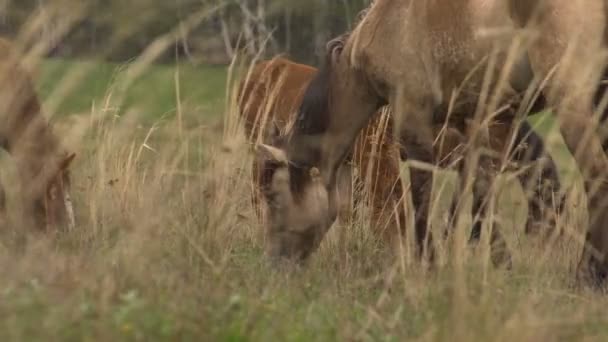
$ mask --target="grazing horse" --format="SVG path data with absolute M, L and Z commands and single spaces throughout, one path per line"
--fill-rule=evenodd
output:
M 30 73 L 20 64 L 17 49 L 7 40 L 0 38 L 0 147 L 8 152 L 15 162 L 19 175 L 23 214 L 22 224 L 44 230 L 66 225 L 72 228 L 75 224 L 72 204 L 69 192 L 70 186 L 70 178 L 69 167 L 75 156 L 62 148 L 58 138 L 41 112 L 41 108 Z
M 362 201 L 371 208 L 372 226 L 379 229 L 389 239 L 400 227 L 404 227 L 406 219 L 403 202 L 403 189 L 400 181 L 399 146 L 390 133 L 392 129 L 388 114 L 379 112 L 372 119 L 367 128 L 360 133 L 354 148 L 345 161 L 338 176 L 339 202 L 339 215 L 345 222 L 352 216 L 353 204 L 350 196 L 355 192 L 354 202 Z M 251 142 L 261 141 L 274 146 L 280 146 L 285 143 L 283 133 L 293 121 L 304 92 L 307 86 L 317 73 L 315 68 L 293 62 L 281 56 L 261 62 L 253 66 L 248 74 L 241 82 L 238 92 L 239 113 L 243 119 L 246 135 Z M 253 206 L 259 218 L 263 219 L 264 206 L 259 202 L 263 194 L 268 194 L 273 168 L 265 165 L 266 157 L 255 159 L 252 170 L 253 186 Z M 353 165 L 357 172 L 353 188 Z
M 257 138 L 277 148 L 282 145 L 281 139 L 276 139 L 277 133 L 271 133 L 274 125 L 278 126 L 277 130 L 284 130 L 295 114 L 307 86 L 317 73 L 316 69 L 280 57 L 254 65 L 248 76 L 241 82 L 239 90 L 239 105 L 247 135 L 252 142 Z M 404 205 L 399 205 L 399 200 L 403 198 L 403 189 L 397 180 L 399 176 L 399 155 L 394 153 L 395 147 L 392 141 L 392 119 L 378 112 L 357 138 L 353 152 L 348 154 L 341 170 L 352 162 L 360 172 L 363 184 L 371 184 L 375 190 L 367 199 L 373 210 L 375 219 L 371 225 L 384 227 L 377 217 L 383 217 L 382 212 L 397 210 L 402 228 L 404 224 Z M 544 145 L 540 138 L 525 121 L 516 133 L 514 147 L 511 151 L 515 162 L 528 164 L 545 156 Z M 443 122 L 437 122 L 434 126 L 436 140 L 441 142 L 434 147 L 440 164 L 448 165 L 459 156 L 458 147 L 466 145 L 466 139 L 458 130 L 452 127 L 445 129 Z M 256 212 L 260 215 L 260 193 L 268 194 L 276 164 L 267 162 L 267 154 L 262 159 L 254 161 L 253 174 L 253 201 Z M 534 179 L 539 177 L 532 172 L 522 172 L 519 178 L 525 189 L 532 189 L 536 191 L 529 197 L 529 207 L 530 217 L 528 227 L 538 224 L 545 216 L 544 210 L 550 197 L 538 187 L 525 187 Z M 512 133 L 512 122 L 495 122 L 490 128 L 490 146 L 495 152 L 507 151 Z M 559 189 L 556 166 L 550 158 L 541 170 L 543 176 L 552 182 L 551 195 Z M 344 189 L 343 184 L 350 185 L 350 173 L 341 173 L 338 177 L 338 189 L 340 193 L 351 193 L 350 189 Z M 327 45 L 332 55 L 340 52 L 335 49 L 340 49 L 339 40 L 334 40 Z M 349 213 L 351 202 L 347 200 L 338 211 L 338 216 L 342 216 L 344 212 Z M 375 141 L 379 141 L 375 149 Z
M 432 120 L 434 113 L 448 107 L 459 113 L 473 113 L 474 126 L 508 104 L 519 85 L 538 85 L 537 80 L 543 80 L 542 94 L 556 115 L 565 141 L 582 172 L 589 204 L 590 220 L 586 241 L 588 245 L 579 263 L 577 273 L 581 278 L 602 281 L 608 276 L 608 232 L 604 226 L 608 221 L 608 185 L 605 180 L 608 159 L 595 128 L 592 97 L 598 83 L 604 58 L 602 51 L 606 42 L 606 0 L 573 1 L 569 0 L 377 0 L 354 30 L 337 60 L 331 60 L 310 84 L 299 109 L 298 118 L 284 149 L 268 149 L 283 167 L 275 171 L 272 181 L 276 202 L 272 209 L 270 225 L 283 234 L 277 237 L 286 257 L 307 255 L 321 240 L 335 218 L 336 208 L 334 204 L 336 172 L 358 133 L 377 109 L 388 103 L 393 107 L 396 127 L 404 141 L 408 157 L 426 163 L 434 163 Z M 411 173 L 418 245 L 424 248 L 425 242 L 432 173 L 413 167 Z M 467 173 L 473 172 L 472 158 L 467 158 Z M 480 142 L 477 133 L 471 143 L 476 149 Z M 513 63 L 521 58 L 524 64 Z

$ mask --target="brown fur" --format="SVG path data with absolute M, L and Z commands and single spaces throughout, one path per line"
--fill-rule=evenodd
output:
M 404 227 L 405 223 L 404 207 L 402 203 L 403 193 L 402 185 L 400 181 L 399 148 L 392 136 L 392 126 L 387 114 L 377 113 L 368 126 L 358 137 L 353 151 L 342 168 L 343 172 L 339 180 L 341 202 L 339 216 L 346 222 L 352 215 L 351 195 L 353 190 L 351 186 L 351 163 L 359 173 L 355 188 L 364 187 L 357 191 L 361 196 L 356 196 L 355 201 L 364 201 L 372 210 L 372 227 L 377 227 L 383 231 L 394 231 L 398 227 Z M 284 132 L 293 120 L 301 102 L 304 91 L 317 72 L 315 68 L 293 62 L 282 57 L 278 57 L 271 60 L 258 63 L 252 68 L 249 74 L 240 84 L 238 102 L 246 133 L 251 142 L 260 141 L 273 144 L 278 137 L 267 134 L 275 127 Z M 268 188 L 273 170 L 264 166 L 262 161 L 256 159 L 253 166 L 253 205 L 259 217 L 263 217 L 263 207 L 260 203 L 261 193 Z
M 608 182 L 606 173 L 608 169 L 608 158 L 602 144 L 602 139 L 593 121 L 593 101 L 603 69 L 606 65 L 605 51 L 608 40 L 607 16 L 608 10 L 608 0 L 571 1 L 567 0 L 510 0 L 508 3 L 511 16 L 519 27 L 525 27 L 533 29 L 538 33 L 537 38 L 530 44 L 528 54 L 531 66 L 536 77 L 542 79 L 552 75 L 543 92 L 549 106 L 554 108 L 560 123 L 561 132 L 568 147 L 574 155 L 583 175 L 588 201 L 590 222 L 586 238 L 586 247 L 578 266 L 577 275 L 581 280 L 590 280 L 597 284 L 605 282 L 608 276 L 608 197 Z M 606 122 L 604 121 L 599 132 L 605 131 Z M 588 131 L 590 137 L 585 139 Z
M 390 113 L 381 111 L 374 116 L 366 128 L 359 134 L 352 153 L 347 156 L 343 169 L 352 163 L 359 172 L 360 185 L 367 185 L 363 198 L 355 197 L 354 202 L 364 201 L 372 210 L 372 226 L 380 229 L 395 232 L 391 227 L 404 227 L 405 214 L 402 202 L 404 196 L 402 184 L 399 180 L 399 156 L 392 132 L 393 125 Z M 281 57 L 256 64 L 252 69 L 248 78 L 241 82 L 239 94 L 239 102 L 247 136 L 254 142 L 257 136 L 262 136 L 265 143 L 277 144 L 267 132 L 274 128 L 269 123 L 274 122 L 281 131 L 294 119 L 295 113 L 301 102 L 303 91 L 317 73 L 316 69 Z M 448 166 L 462 157 L 462 149 L 467 143 L 464 135 L 457 129 L 438 123 L 433 127 L 436 139 L 435 150 L 440 165 Z M 264 165 L 264 160 L 256 159 L 253 166 L 253 204 L 259 217 L 264 217 L 260 203 L 261 194 L 270 186 L 273 168 Z M 506 153 L 513 132 L 510 122 L 494 122 L 489 128 L 489 147 L 498 153 Z M 351 198 L 347 198 L 344 204 L 340 205 L 339 217 L 348 219 L 352 210 Z M 533 193 L 530 203 L 532 208 L 537 208 L 537 202 L 543 202 L 539 193 Z M 350 172 L 340 177 L 337 183 L 351 185 Z M 539 207 L 539 212 L 534 212 L 531 216 L 530 223 L 535 225 L 543 213 Z M 535 148 L 543 150 L 543 146 L 525 136 L 520 140 L 533 144 Z M 352 190 L 338 185 L 341 194 L 351 194 Z M 341 43 L 336 39 L 331 42 L 330 53 Z M 262 122 L 267 122 L 266 130 L 260 130 L 258 125 Z M 542 151 L 536 151 L 532 159 L 539 158 Z M 529 181 L 529 177 L 522 177 L 522 183 Z M 272 103 L 271 93 L 278 100 Z M 395 221 L 395 209 L 398 215 L 399 221 Z M 535 134 L 523 130 L 521 134 Z M 523 157 L 516 157 L 516 161 L 523 161 Z M 549 168 L 555 171 L 555 165 L 551 164 Z M 558 179 L 552 179 L 556 184 L 559 188 Z M 268 117 L 263 117 L 269 110 Z
M 431 164 L 435 164 L 433 121 L 437 111 L 444 112 L 448 109 L 464 115 L 463 119 L 474 118 L 472 131 L 478 133 L 480 120 L 519 98 L 513 84 L 525 84 L 531 74 L 543 78 L 552 66 L 564 55 L 559 43 L 561 38 L 570 38 L 571 34 L 560 28 L 554 32 L 548 30 L 554 17 L 572 18 L 563 11 L 551 11 L 547 18 L 541 18 L 541 41 L 533 41 L 527 50 L 530 63 L 516 64 L 511 74 L 502 72 L 504 66 L 525 58 L 524 50 L 511 56 L 508 43 L 511 39 L 508 34 L 501 37 L 484 35 L 481 29 L 503 29 L 502 24 L 516 29 L 509 15 L 510 3 L 498 0 L 434 0 L 418 1 L 378 0 L 349 37 L 343 52 L 322 69 L 305 92 L 293 130 L 283 151 L 272 151 L 284 161 L 289 187 L 271 189 L 274 194 L 294 198 L 288 204 L 277 206 L 271 216 L 279 219 L 269 224 L 276 230 L 288 235 L 297 231 L 301 240 L 303 230 L 315 243 L 308 246 L 313 250 L 330 227 L 337 212 L 335 197 L 336 173 L 357 135 L 380 106 L 390 103 L 396 113 L 394 117 L 409 158 Z M 572 104 L 578 104 L 577 117 L 588 111 L 584 96 L 579 100 L 564 104 L 556 102 L 568 95 L 579 95 L 578 88 L 587 89 L 580 77 L 587 74 L 583 69 L 598 64 L 591 59 L 598 54 L 595 21 L 570 28 L 574 31 L 581 28 L 592 36 L 586 37 L 581 52 L 575 51 L 577 59 L 582 67 L 561 66 L 567 76 L 550 83 L 550 89 L 558 90 L 557 95 L 547 96 L 547 104 L 558 107 L 560 112 L 574 113 Z M 428 238 L 426 232 L 432 173 L 414 167 L 411 171 L 413 200 L 416 211 L 416 233 L 418 245 L 424 247 Z M 577 159 L 588 175 L 598 175 L 601 170 L 606 170 L 605 156 L 596 138 L 585 156 Z M 574 116 L 560 115 L 562 128 L 572 151 L 582 135 L 581 123 L 587 124 L 584 119 L 576 122 Z M 320 194 L 319 206 L 303 227 L 299 222 L 290 220 L 289 212 L 308 212 L 307 204 Z M 575 11 L 577 18 L 584 18 L 584 5 L 569 5 L 561 0 L 552 3 Z M 318 167 L 324 187 L 312 181 L 306 171 Z M 472 149 L 487 144 L 482 135 L 474 134 L 470 142 Z M 467 159 L 465 171 L 472 174 L 478 169 Z
M 67 220 L 68 210 L 65 205 L 64 196 L 69 190 L 70 180 L 68 168 L 75 155 L 65 151 L 41 112 L 41 108 L 30 73 L 19 62 L 19 53 L 7 39 L 0 39 L 0 139 L 1 145 L 15 160 L 21 182 L 24 216 L 24 224 L 44 229 L 64 224 Z

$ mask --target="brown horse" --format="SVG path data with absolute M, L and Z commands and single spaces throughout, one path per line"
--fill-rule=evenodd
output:
M 274 146 L 282 144 L 272 137 L 278 135 L 266 133 L 273 130 L 272 121 L 282 130 L 292 120 L 300 103 L 304 91 L 317 72 L 314 68 L 279 57 L 269 61 L 259 63 L 254 66 L 247 78 L 242 81 L 239 92 L 239 103 L 247 134 L 250 140 L 261 140 Z M 349 153 L 341 170 L 352 162 L 361 175 L 362 183 L 372 185 L 371 195 L 363 199 L 372 206 L 375 220 L 371 224 L 376 227 L 385 227 L 378 218 L 397 210 L 400 227 L 404 226 L 404 206 L 399 204 L 403 197 L 403 190 L 399 181 L 399 155 L 395 153 L 395 145 L 392 141 L 392 119 L 385 114 L 377 113 L 368 125 L 359 135 L 354 146 L 353 153 Z M 445 129 L 442 122 L 433 125 L 436 138 L 435 150 L 441 164 L 448 165 L 462 153 L 457 150 L 466 144 L 466 140 L 460 132 L 452 127 Z M 513 160 L 519 163 L 527 163 L 540 159 L 545 153 L 542 140 L 534 133 L 528 123 L 524 122 L 517 132 L 514 145 L 519 147 L 512 150 Z M 549 196 L 538 187 L 526 187 L 525 185 L 539 177 L 531 172 L 520 173 L 520 180 L 526 189 L 530 188 L 536 191 L 530 194 L 529 209 L 530 213 L 529 228 L 542 221 Z M 263 165 L 267 160 L 255 160 L 253 171 L 253 179 L 254 207 L 259 208 L 260 188 L 262 193 L 268 193 L 272 176 L 276 165 Z M 490 128 L 490 147 L 496 152 L 507 151 L 512 133 L 511 122 L 496 122 Z M 550 195 L 558 191 L 559 185 L 555 164 L 550 158 L 542 170 L 542 175 L 552 181 Z M 349 173 L 343 173 L 338 176 L 338 192 L 348 194 L 352 192 L 340 184 L 350 185 Z M 351 201 L 346 201 L 337 212 L 339 216 L 349 212 Z M 335 49 L 340 47 L 335 39 L 329 46 L 331 53 L 336 53 Z M 476 225 L 477 231 L 481 227 Z
M 19 175 L 23 214 L 23 224 L 41 229 L 48 229 L 66 225 L 72 228 L 75 224 L 72 204 L 69 192 L 70 186 L 69 166 L 76 155 L 62 149 L 58 138 L 41 112 L 41 108 L 30 73 L 19 62 L 20 57 L 16 48 L 8 40 L 0 39 L 0 107 L 0 147 L 7 151 L 15 161 Z
M 385 237 L 389 237 L 400 227 L 404 227 L 406 218 L 402 202 L 403 192 L 402 185 L 400 181 L 399 146 L 394 140 L 392 134 L 386 134 L 393 130 L 388 114 L 379 112 L 372 119 L 368 127 L 359 134 L 353 150 L 348 156 L 338 177 L 339 201 L 339 216 L 346 222 L 352 215 L 353 205 L 350 194 L 356 193 L 353 201 L 366 203 L 371 209 L 371 225 L 386 233 Z M 282 57 L 277 57 L 270 60 L 258 63 L 252 67 L 249 73 L 241 82 L 238 93 L 238 103 L 246 134 L 251 142 L 262 142 L 274 145 L 282 145 L 283 133 L 294 120 L 297 109 L 301 102 L 304 91 L 317 72 L 315 68 L 294 62 Z M 255 159 L 253 166 L 253 205 L 259 218 L 263 218 L 264 206 L 260 203 L 261 195 L 267 193 L 272 175 L 272 168 L 264 167 L 265 159 Z M 353 166 L 357 173 L 353 187 Z
M 300 106 L 298 118 L 285 149 L 272 149 L 273 156 L 285 167 L 275 172 L 274 191 L 283 202 L 274 206 L 270 224 L 277 231 L 286 232 L 278 240 L 280 245 L 295 248 L 288 255 L 300 255 L 316 246 L 329 228 L 335 216 L 334 190 L 336 172 L 358 133 L 377 109 L 390 102 L 409 157 L 427 163 L 434 163 L 432 121 L 437 110 L 450 108 L 459 113 L 474 113 L 475 133 L 481 121 L 510 102 L 519 85 L 535 84 L 537 80 L 546 80 L 542 91 L 550 107 L 554 108 L 562 133 L 584 176 L 591 218 L 586 242 L 600 254 L 586 250 L 580 263 L 578 274 L 603 281 L 608 274 L 608 233 L 604 226 L 608 219 L 605 201 L 608 193 L 605 177 L 608 160 L 594 127 L 592 98 L 600 77 L 603 60 L 601 51 L 605 44 L 606 0 L 571 1 L 567 0 L 433 0 L 417 1 L 377 0 L 349 38 L 343 53 L 323 69 L 311 83 Z M 411 173 L 419 245 L 424 247 L 432 173 L 414 168 Z M 534 34 L 524 36 L 523 49 L 516 49 L 518 27 Z M 471 145 L 476 149 L 480 142 L 476 133 Z M 512 63 L 522 56 L 526 67 Z M 473 165 L 468 157 L 467 173 L 473 172 Z M 484 33 L 503 32 L 502 38 Z

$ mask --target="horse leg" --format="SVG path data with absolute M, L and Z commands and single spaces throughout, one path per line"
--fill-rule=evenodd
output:
M 478 243 L 481 237 L 482 227 L 483 220 L 490 220 L 491 218 L 488 211 L 489 201 L 493 200 L 491 197 L 487 196 L 487 189 L 485 186 L 487 184 L 488 178 L 480 181 L 476 179 L 475 184 L 484 184 L 484 186 L 475 186 L 474 187 L 472 213 L 474 220 L 470 238 L 469 239 L 469 243 Z M 494 222 L 491 228 L 490 243 L 490 258 L 494 266 L 499 267 L 503 266 L 510 270 L 512 266 L 512 261 L 511 254 L 501 232 L 501 227 L 498 223 Z M 481 189 L 484 193 L 479 193 Z
M 555 163 L 550 157 L 544 156 L 539 159 L 531 160 L 527 157 L 517 163 L 526 169 L 522 172 L 518 173 L 518 179 L 524 191 L 528 204 L 528 217 L 525 230 L 526 234 L 532 234 L 545 233 L 547 228 L 555 227 L 557 215 L 562 212 L 564 202 L 561 197 L 561 186 Z
M 541 160 L 529 170 L 519 175 L 519 181 L 523 188 L 525 189 L 528 203 L 528 218 L 525 230 L 526 234 L 532 234 L 545 233 L 547 228 L 555 227 L 557 215 L 563 211 L 563 206 L 564 202 L 561 197 L 560 181 L 554 172 L 554 162 L 547 160 Z
M 528 205 L 528 217 L 525 230 L 526 234 L 534 234 L 539 233 L 547 228 L 555 226 L 557 214 L 561 212 L 563 203 L 561 196 L 561 186 L 558 169 L 554 161 L 546 150 L 546 146 L 542 139 L 532 128 L 529 122 L 525 121 L 516 126 L 509 123 L 501 123 L 501 125 L 508 125 L 515 129 L 502 139 L 502 151 L 506 152 L 507 160 L 515 162 L 518 180 L 525 194 Z M 509 146 L 510 139 L 513 139 L 513 144 Z
M 597 134 L 592 116 L 592 96 L 601 72 L 601 50 L 604 31 L 604 0 L 573 1 L 567 0 L 542 1 L 545 7 L 534 26 L 539 35 L 529 50 L 529 56 L 535 76 L 542 79 L 552 75 L 544 92 L 548 104 L 555 109 L 563 137 L 582 172 L 587 196 L 590 219 L 586 240 L 589 248 L 585 248 L 578 266 L 577 275 L 581 279 L 603 282 L 608 274 L 608 232 L 605 226 L 608 221 L 608 185 L 605 174 L 608 169 L 608 159 Z M 584 18 L 584 20 L 570 20 L 573 18 Z
M 606 225 L 608 221 L 608 186 L 606 175 L 608 168 L 608 160 L 599 138 L 595 132 L 586 133 L 589 128 L 593 129 L 594 125 L 590 114 L 582 118 L 578 114 L 592 111 L 586 108 L 580 108 L 580 112 L 565 108 L 563 112 L 558 114 L 561 130 L 569 150 L 573 153 L 583 175 L 589 210 L 589 225 L 586 237 L 586 245 L 577 272 L 579 279 L 586 279 L 595 282 L 604 282 L 608 274 L 608 233 Z M 585 144 L 581 142 L 587 134 L 592 135 Z
M 430 101 L 423 101 L 427 97 L 413 96 L 409 93 L 403 92 L 390 102 L 394 104 L 395 113 L 400 113 L 403 117 L 395 116 L 395 127 L 399 134 L 407 160 L 426 163 L 426 166 L 418 165 L 410 165 L 410 176 L 413 206 L 415 210 L 415 237 L 419 256 L 424 258 L 426 251 L 432 263 L 434 259 L 434 253 L 431 233 L 428 229 L 428 219 L 433 179 L 433 171 L 430 167 L 435 164 L 433 147 L 434 137 L 432 123 L 432 115 L 434 108 Z
M 491 201 L 494 201 L 492 189 L 497 173 L 489 157 L 480 157 L 473 175 L 472 186 L 473 199 L 472 208 L 473 225 L 469 241 L 471 243 L 478 243 L 481 237 L 483 221 L 492 220 L 490 211 Z M 494 266 L 499 267 L 503 266 L 510 270 L 512 266 L 511 254 L 501 233 L 501 226 L 496 222 L 492 222 L 490 230 L 490 257 Z M 462 161 L 459 165 L 461 177 L 461 188 L 466 190 L 467 181 L 465 170 L 466 164 Z M 453 207 L 452 212 L 456 211 Z M 466 152 L 471 153 L 471 151 Z
M 473 201 L 471 210 L 473 219 L 471 234 L 469 238 L 469 243 L 474 244 L 478 243 L 480 239 L 482 231 L 482 222 L 491 218 L 488 211 L 489 201 L 494 200 L 490 197 L 492 183 L 495 178 L 496 173 L 490 173 L 491 166 L 484 161 L 475 172 L 472 185 Z M 501 227 L 494 223 L 491 230 L 490 243 L 490 256 L 493 264 L 497 267 L 504 266 L 508 269 L 512 267 L 511 255 L 505 242 L 501 232 Z M 462 153 L 466 151 L 456 151 L 453 155 L 445 157 L 444 162 L 456 167 L 460 175 L 460 189 L 465 189 L 467 181 L 464 172 L 464 163 Z M 452 199 L 450 214 L 452 224 L 457 224 L 457 218 L 458 208 L 461 198 L 456 197 Z M 461 141 L 465 141 L 464 135 Z M 445 238 L 449 233 L 447 230 Z

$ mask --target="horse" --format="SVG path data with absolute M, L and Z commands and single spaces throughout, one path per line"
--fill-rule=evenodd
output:
M 335 218 L 334 189 L 337 170 L 357 135 L 377 109 L 387 104 L 392 105 L 397 128 L 410 158 L 428 164 L 434 163 L 432 121 L 435 111 L 450 108 L 474 118 L 474 131 L 479 131 L 480 122 L 509 102 L 519 85 L 538 86 L 558 120 L 560 130 L 583 175 L 591 220 L 587 232 L 585 249 L 577 267 L 577 278 L 602 283 L 608 276 L 608 232 L 603 228 L 608 219 L 605 200 L 608 190 L 608 184 L 604 181 L 608 160 L 595 127 L 593 95 L 598 85 L 604 60 L 602 50 L 606 44 L 606 0 L 573 1 L 567 0 L 428 0 L 422 1 L 376 0 L 349 38 L 343 51 L 334 62 L 330 60 L 309 85 L 299 109 L 298 118 L 284 149 L 268 149 L 282 166 L 276 171 L 272 180 L 277 201 L 272 208 L 270 225 L 277 231 L 288 232 L 278 239 L 279 250 L 296 249 L 285 253 L 288 257 L 315 249 Z M 412 168 L 411 173 L 413 200 L 416 211 L 416 234 L 419 247 L 426 249 L 426 232 L 432 173 L 420 168 Z M 466 172 L 474 173 L 474 154 L 468 153 Z M 477 133 L 471 143 L 476 149 L 481 142 Z
M 41 111 L 41 107 L 31 74 L 20 62 L 20 56 L 16 47 L 8 39 L 0 38 L 0 148 L 4 149 L 15 161 L 19 177 L 23 215 L 21 225 L 44 231 L 50 231 L 66 226 L 71 230 L 75 225 L 73 207 L 70 195 L 71 181 L 69 167 L 76 155 L 64 148 Z
M 338 215 L 341 221 L 347 222 L 353 217 L 353 204 L 364 203 L 371 209 L 370 225 L 376 228 L 385 239 L 390 240 L 397 232 L 405 226 L 406 217 L 403 202 L 403 189 L 400 180 L 399 145 L 390 133 L 392 129 L 389 113 L 378 112 L 364 131 L 360 133 L 353 149 L 349 154 L 342 166 L 338 179 L 339 206 Z M 282 56 L 278 56 L 269 60 L 256 63 L 239 84 L 237 95 L 238 106 L 248 140 L 253 143 L 260 141 L 276 146 L 284 144 L 285 132 L 294 119 L 294 115 L 301 101 L 304 90 L 317 73 L 316 69 L 307 65 L 296 63 Z M 264 222 L 265 197 L 268 193 L 273 168 L 266 165 L 267 159 L 263 158 L 255 158 L 252 167 L 252 203 L 258 218 Z
M 240 84 L 238 102 L 247 135 L 251 141 L 255 141 L 256 137 L 275 147 L 281 146 L 278 130 L 285 130 L 302 100 L 302 95 L 307 86 L 317 73 L 315 68 L 293 62 L 282 56 L 254 65 L 249 74 Z M 398 169 L 400 156 L 393 153 L 392 132 L 392 119 L 382 113 L 376 113 L 367 126 L 358 136 L 352 152 L 348 154 L 341 170 L 354 160 L 354 166 L 360 171 L 364 184 L 372 184 L 378 189 L 390 191 L 374 191 L 368 200 L 376 217 L 380 217 L 383 210 L 397 210 L 400 227 L 404 227 L 404 204 L 399 205 L 399 200 L 404 198 L 403 188 L 397 180 L 399 176 Z M 516 132 L 515 143 L 516 148 L 511 149 L 515 162 L 528 164 L 532 161 L 536 161 L 546 156 L 542 140 L 525 121 Z M 434 127 L 436 141 L 443 142 L 436 145 L 435 150 L 443 163 L 448 164 L 458 155 L 457 150 L 467 142 L 459 131 L 450 126 L 445 129 L 443 122 L 437 122 Z M 265 155 L 261 160 L 254 160 L 253 171 L 253 201 L 256 212 L 260 216 L 260 194 L 267 194 L 276 165 L 264 164 L 267 160 Z M 491 141 L 490 145 L 493 150 L 499 152 L 507 150 L 512 132 L 511 122 L 495 122 L 490 129 Z M 529 210 L 531 214 L 527 227 L 527 231 L 545 217 L 544 209 L 550 197 L 538 190 L 529 197 Z M 542 175 L 552 181 L 551 195 L 559 191 L 559 181 L 555 164 L 550 158 L 542 170 Z M 350 177 L 344 181 L 344 176 L 350 176 L 349 172 L 338 175 L 339 193 L 351 193 L 350 189 L 344 190 L 343 184 L 350 185 Z M 535 176 L 530 172 L 519 173 L 519 179 L 522 185 L 528 184 Z M 338 40 L 333 40 L 327 46 L 335 54 L 340 47 Z M 340 205 L 338 216 L 344 216 L 344 211 L 348 214 L 350 208 Z M 372 226 L 383 226 L 376 220 L 372 220 Z M 377 151 L 374 153 L 374 141 L 379 141 Z M 374 164 L 369 162 L 370 156 L 376 159 Z M 346 206 L 353 202 L 346 200 Z M 370 167 L 373 173 L 367 174 Z M 476 225 L 476 230 L 480 230 L 480 226 Z

